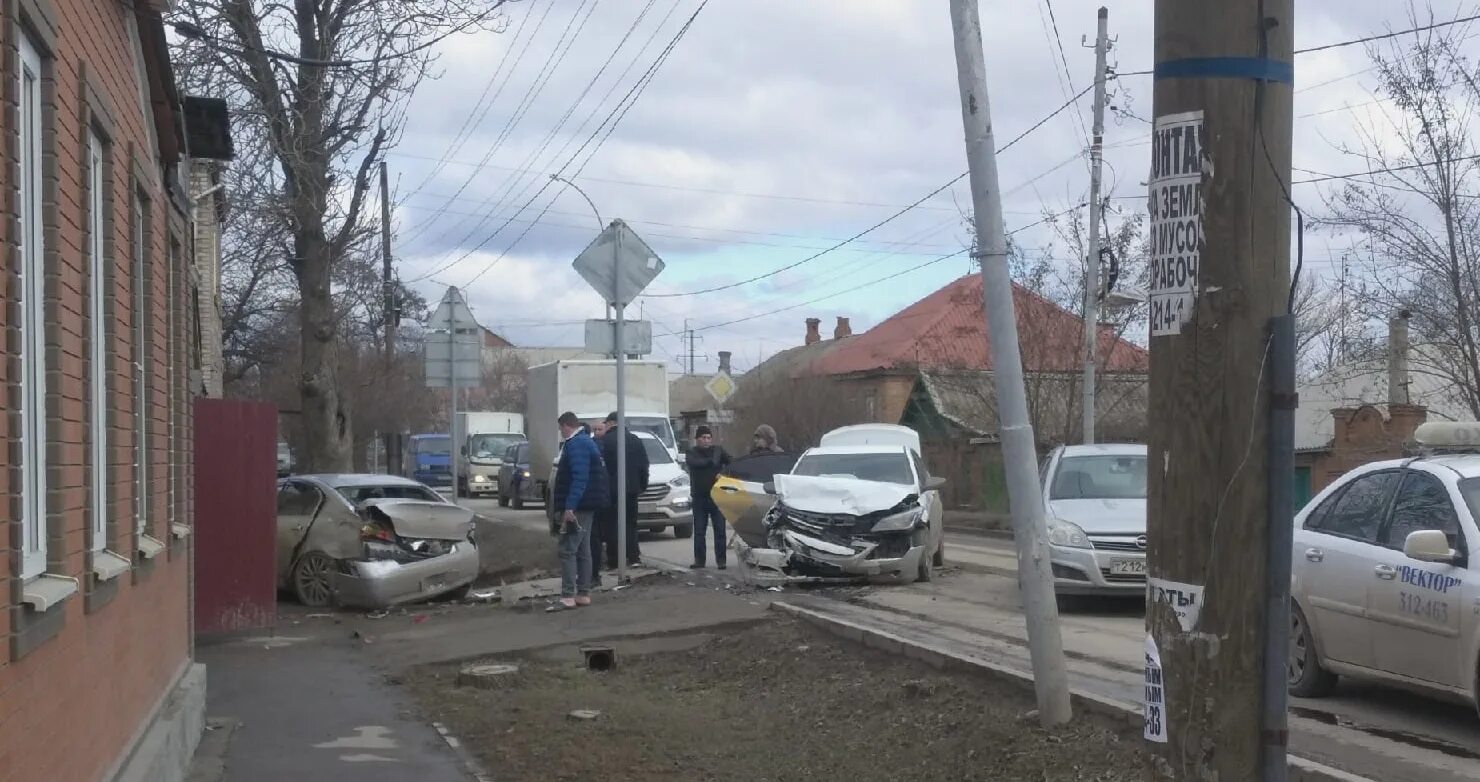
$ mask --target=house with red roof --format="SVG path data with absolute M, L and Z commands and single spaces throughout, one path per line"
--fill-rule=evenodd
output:
M 762 396 L 788 398 L 826 394 L 830 417 L 851 416 L 857 422 L 903 423 L 920 431 L 927 445 L 927 462 L 948 478 L 947 499 L 966 506 L 982 504 L 983 481 L 972 478 L 988 473 L 987 485 L 1001 480 L 996 444 L 998 426 L 995 406 L 994 365 L 984 317 L 981 274 L 967 274 L 856 336 L 842 318 L 832 340 L 821 339 L 818 319 L 809 319 L 806 344 L 778 354 L 751 372 L 741 384 L 735 405 L 741 410 Z M 1042 448 L 1079 439 L 1083 338 L 1083 319 L 1035 292 L 1015 285 L 1013 295 L 1034 431 Z M 1101 326 L 1098 345 L 1097 432 L 1099 440 L 1142 440 L 1145 426 L 1148 352 L 1123 338 L 1113 326 Z M 776 403 L 764 406 L 773 417 L 779 413 Z M 790 447 L 804 448 L 812 443 L 792 441 Z M 763 418 L 767 414 L 755 411 L 745 418 Z M 778 426 L 784 442 L 789 432 Z

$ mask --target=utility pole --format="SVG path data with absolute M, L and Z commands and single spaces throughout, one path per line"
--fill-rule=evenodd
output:
M 1098 344 L 1098 309 L 1102 286 L 1099 262 L 1101 250 L 1101 187 L 1103 160 L 1103 142 L 1107 68 L 1106 59 L 1110 46 L 1108 35 L 1108 9 L 1101 6 L 1098 11 L 1098 23 L 1095 47 L 1096 61 L 1095 67 L 1092 134 L 1090 149 L 1091 163 L 1089 203 L 1087 271 L 1084 286 L 1084 317 L 1085 335 L 1082 402 L 1082 437 L 1085 444 L 1095 443 L 1097 350 Z
M 396 348 L 395 341 L 398 320 L 391 239 L 391 210 L 389 197 L 387 164 L 383 159 L 379 165 L 379 180 L 381 207 L 381 214 L 383 322 L 383 339 L 385 366 L 388 378 L 396 377 L 393 371 Z M 402 465 L 400 451 L 400 427 L 394 424 L 384 435 L 383 441 L 386 453 L 386 471 L 393 474 L 399 471 Z M 399 419 L 392 408 L 392 421 L 397 423 Z
M 1152 774 L 1157 780 L 1284 780 L 1287 766 L 1286 675 L 1288 656 L 1294 374 L 1289 262 L 1294 0 L 1156 0 L 1152 160 L 1149 181 L 1151 253 L 1148 475 L 1147 738 L 1160 743 Z M 1164 709 L 1152 708 L 1152 665 L 1160 669 L 1155 692 Z
M 1019 573 L 1039 715 L 1043 725 L 1052 726 L 1068 722 L 1072 713 L 1047 540 L 1044 503 L 1041 499 L 1034 432 L 1029 418 L 1008 259 L 977 0 L 952 0 L 950 4 L 976 235 L 974 253 L 982 268 L 985 317 L 994 365 L 1002 448 L 1018 556 Z

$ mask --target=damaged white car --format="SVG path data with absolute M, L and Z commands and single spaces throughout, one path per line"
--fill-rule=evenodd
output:
M 780 474 L 766 487 L 778 500 L 765 517 L 766 548 L 751 548 L 743 553 L 760 583 L 850 581 L 874 577 L 894 577 L 906 582 L 931 580 L 933 567 L 944 565 L 942 510 L 939 491 L 945 480 L 929 476 L 920 455 L 918 434 L 903 426 L 871 425 L 839 429 L 823 437 L 821 446 L 805 451 L 790 474 Z
M 452 503 L 421 483 L 389 475 L 300 475 L 279 482 L 277 525 L 277 571 L 279 587 L 290 592 L 306 606 L 338 605 L 377 608 L 465 592 L 480 572 L 473 512 Z

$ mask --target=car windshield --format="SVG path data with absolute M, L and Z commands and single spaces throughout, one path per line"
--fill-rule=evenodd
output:
M 503 453 L 510 446 L 525 439 L 520 434 L 499 433 L 501 434 L 483 434 L 475 435 L 470 438 L 469 454 L 478 458 L 493 458 Z
M 796 465 L 793 474 L 816 477 L 843 477 L 876 482 L 909 485 L 915 485 L 915 480 L 909 461 L 904 452 L 894 453 L 806 454 Z
M 420 455 L 446 456 L 451 454 L 451 437 L 446 435 L 438 435 L 419 438 L 413 440 L 413 452 Z
M 646 432 L 655 436 L 667 447 L 674 447 L 674 442 L 672 428 L 668 419 L 659 417 L 639 416 L 627 416 L 627 423 L 633 432 Z
M 337 492 L 353 505 L 357 506 L 366 501 L 374 499 L 405 499 L 435 502 L 443 502 L 442 498 L 425 486 L 398 484 L 396 485 L 359 485 L 334 487 Z
M 646 451 L 650 464 L 668 464 L 674 461 L 668 451 L 659 440 L 646 437 L 639 437 Z
M 1146 499 L 1147 461 L 1145 455 L 1096 455 L 1065 457 L 1060 460 L 1052 485 L 1051 500 L 1098 499 Z

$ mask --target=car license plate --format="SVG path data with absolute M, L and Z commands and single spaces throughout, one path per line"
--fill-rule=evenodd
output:
M 659 512 L 658 511 L 656 503 L 641 503 L 639 506 L 639 514 L 644 516 L 656 514 Z
M 1113 561 L 1110 563 L 1110 573 L 1117 575 L 1146 575 L 1146 563 L 1144 559 L 1122 559 Z

